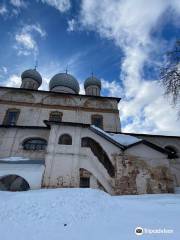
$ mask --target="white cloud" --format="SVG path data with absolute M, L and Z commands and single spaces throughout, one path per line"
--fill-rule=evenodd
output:
M 22 33 L 20 34 L 16 34 L 15 38 L 17 42 L 18 43 L 24 47 L 24 48 L 29 50 L 37 48 L 36 47 L 36 43 L 31 35 L 32 34 L 26 33 Z
M 19 76 L 15 74 L 13 74 L 7 79 L 6 84 L 6 86 L 9 87 L 20 87 L 21 84 L 21 80 Z
M 2 78 L 2 79 L 7 75 L 8 71 L 7 67 L 3 66 L 1 67 L 0 68 L 0 78 Z
M 70 1 L 71 0 L 41 0 L 43 4 L 44 3 L 45 3 L 51 6 L 56 8 L 57 10 L 61 12 L 65 12 L 70 9 L 71 6 Z
M 4 15 L 8 13 L 7 7 L 4 5 L 0 5 L 0 15 L 4 16 Z
M 43 30 L 39 24 L 34 24 L 32 25 L 25 25 L 22 30 L 24 32 L 30 32 L 34 31 L 40 34 L 41 37 L 45 37 L 46 36 L 46 32 Z
M 14 7 L 19 8 L 26 7 L 26 3 L 22 0 L 10 0 L 10 2 Z
M 124 52 L 124 56 L 121 67 L 121 75 L 120 77 L 123 81 L 123 85 L 125 97 L 120 105 L 122 122 L 124 123 L 124 130 L 147 132 L 157 131 L 161 132 L 166 129 L 174 134 L 176 134 L 178 130 L 176 118 L 176 114 L 164 98 L 162 97 L 163 91 L 156 81 L 148 81 L 147 79 L 143 79 L 143 69 L 144 65 L 148 60 L 152 61 L 155 59 L 149 59 L 155 54 L 154 50 L 161 47 L 156 40 L 151 37 L 151 30 L 159 25 L 159 20 L 167 10 L 171 11 L 174 16 L 180 13 L 180 2 L 175 0 L 169 0 L 165 1 L 161 0 L 153 0 L 149 1 L 143 0 L 130 0 L 126 1 L 118 0 L 103 0 L 99 1 L 93 0 L 82 0 L 80 19 L 81 24 L 85 29 L 97 31 L 100 35 L 100 36 L 114 41 L 116 45 L 120 47 Z M 167 114 L 167 120 L 161 119 L 161 116 L 166 117 Z M 168 115 L 168 111 L 170 111 L 171 115 Z M 112 92 L 116 93 L 115 88 Z M 161 115 L 157 113 L 161 111 Z
M 101 79 L 103 90 L 106 90 L 107 91 L 107 95 L 113 97 L 122 97 L 123 91 L 122 87 L 115 81 L 109 82 L 103 79 Z
M 35 34 L 37 34 L 37 32 L 40 37 L 44 37 L 46 36 L 46 32 L 43 30 L 39 24 L 35 24 L 37 25 L 24 25 L 24 27 L 19 32 L 15 34 L 15 39 L 16 43 L 14 47 L 17 51 L 18 55 L 23 55 L 27 56 L 28 55 L 33 54 L 36 56 L 38 53 L 38 45 L 35 39 Z
M 75 31 L 76 26 L 76 22 L 75 19 L 70 19 L 72 20 L 68 20 L 67 24 L 68 23 L 67 31 L 70 32 Z
M 80 92 L 79 93 L 83 95 L 85 94 L 84 83 L 81 82 L 80 85 Z
M 7 74 L 8 70 L 7 71 L 7 67 L 3 66 L 1 67 L 0 68 L 0 73 Z

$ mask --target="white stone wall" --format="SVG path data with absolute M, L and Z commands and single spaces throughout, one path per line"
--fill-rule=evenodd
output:
M 24 157 L 35 161 L 45 159 L 45 170 L 43 182 L 43 187 L 79 187 L 79 182 L 80 178 L 79 173 L 80 168 L 83 168 L 91 173 L 90 186 L 94 188 L 99 188 L 99 183 L 109 194 L 121 194 L 121 189 L 116 192 L 116 186 L 121 188 L 121 185 L 127 183 L 126 178 L 128 178 L 133 185 L 130 192 L 127 185 L 124 194 L 139 192 L 137 193 L 146 193 L 147 186 L 147 180 L 152 179 L 147 169 L 161 171 L 161 168 L 169 169 L 169 162 L 165 155 L 141 143 L 134 146 L 128 149 L 124 152 L 112 143 L 93 132 L 88 128 L 81 126 L 62 125 L 52 125 L 50 129 L 46 128 L 40 129 L 16 128 L 0 128 L 0 134 L 2 137 L 0 140 L 0 157 L 7 157 L 11 156 Z M 93 153 L 89 147 L 81 147 L 81 139 L 84 137 L 90 137 L 100 144 L 109 158 L 116 171 L 115 178 L 110 177 L 106 169 Z M 22 149 L 22 143 L 25 139 L 31 137 L 40 137 L 46 139 L 48 142 L 47 151 L 27 151 Z M 58 143 L 59 137 L 63 134 L 69 134 L 72 138 L 72 145 L 59 145 Z M 131 166 L 130 161 L 135 163 L 137 161 L 139 167 L 137 169 Z M 155 181 L 154 188 L 157 188 L 158 184 L 158 180 Z M 123 156 L 126 156 L 125 161 L 125 165 L 123 162 Z M 132 174 L 134 180 L 130 179 Z M 10 167 L 10 173 L 13 168 Z M 158 172 L 156 172 L 156 176 L 158 176 Z M 152 191 L 160 191 L 156 189 Z
M 177 152 L 178 158 L 172 159 L 167 160 L 169 161 L 171 171 L 174 177 L 175 186 L 180 187 L 180 138 L 178 137 L 171 137 L 165 136 L 167 137 L 161 136 L 154 136 L 142 135 L 138 134 L 138 137 L 149 141 L 163 148 L 167 146 L 170 146 L 174 148 Z
M 109 131 L 115 131 L 115 132 L 120 130 L 120 122 L 118 109 L 116 100 L 103 98 L 96 98 L 85 96 L 70 95 L 66 95 L 58 93 L 41 92 L 24 90 L 21 89 L 21 91 L 15 90 L 0 89 L 0 124 L 2 124 L 7 110 L 11 108 L 15 108 L 20 109 L 20 114 L 16 125 L 31 126 L 44 126 L 44 120 L 49 120 L 49 115 L 51 111 L 59 111 L 63 113 L 62 121 L 67 122 L 71 122 L 91 124 L 91 116 L 94 114 L 99 114 L 103 116 L 103 120 L 104 130 Z
M 96 140 L 103 148 L 106 152 L 109 158 L 114 166 L 113 154 L 121 152 L 120 149 L 103 138 L 93 133 L 90 129 L 78 127 L 68 126 L 63 126 L 53 125 L 50 132 L 49 141 L 45 163 L 46 166 L 43 185 L 46 187 L 56 187 L 57 185 L 65 187 L 67 186 L 78 187 L 79 185 L 79 169 L 83 168 L 89 171 L 93 175 L 95 179 L 99 181 L 106 191 L 113 194 L 113 179 L 109 175 L 104 167 L 94 155 L 89 148 L 81 148 L 81 138 L 86 137 L 90 137 Z M 72 145 L 59 145 L 58 140 L 61 134 L 68 134 L 72 136 Z M 95 185 L 93 182 L 93 186 L 97 186 L 97 181 Z
M 44 172 L 44 165 L 36 164 L 13 164 L 1 163 L 0 166 L 0 178 L 5 176 L 12 175 L 16 175 L 21 177 L 25 179 L 28 183 L 30 187 L 30 189 L 40 189 L 41 187 L 43 174 Z
M 42 138 L 47 140 L 48 142 L 49 133 L 49 129 L 32 129 L 24 128 L 26 129 L 20 128 L 0 128 L 0 137 L 1 135 L 0 142 L 0 158 L 12 156 L 15 157 L 23 157 L 34 160 L 44 160 L 46 153 L 44 150 L 36 151 L 23 150 L 23 148 L 22 144 L 25 139 L 36 137 L 34 138 Z
M 165 166 L 169 168 L 169 162 L 167 158 L 167 155 L 153 149 L 143 144 L 138 144 L 126 150 L 126 154 L 131 155 L 132 155 L 146 161 L 148 165 L 150 165 L 152 167 L 161 166 Z

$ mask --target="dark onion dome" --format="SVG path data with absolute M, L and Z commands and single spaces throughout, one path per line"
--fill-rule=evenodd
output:
M 38 82 L 39 85 L 43 84 L 42 83 L 42 78 L 39 72 L 37 71 L 35 70 L 37 69 L 27 69 L 29 70 L 25 70 L 22 74 L 21 76 L 22 80 L 26 78 L 29 78 L 34 80 Z
M 78 94 L 80 89 L 79 86 L 79 84 L 77 80 L 71 75 L 67 73 L 59 73 L 52 77 L 52 79 L 50 81 L 49 85 L 49 89 L 52 90 L 53 88 L 62 86 L 65 87 L 72 89 L 74 92 Z
M 84 85 L 85 90 L 88 86 L 92 86 L 93 85 L 98 86 L 101 90 L 101 80 L 100 80 L 94 76 L 90 76 L 92 77 L 89 77 L 85 80 Z

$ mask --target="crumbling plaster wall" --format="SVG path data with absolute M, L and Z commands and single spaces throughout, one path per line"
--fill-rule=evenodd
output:
M 116 162 L 116 168 L 115 191 L 115 195 L 128 194 L 135 194 L 156 193 L 166 193 L 174 191 L 174 186 L 173 177 L 169 167 L 169 163 L 166 155 L 160 153 L 142 144 L 139 144 L 127 150 L 122 154 L 113 156 Z

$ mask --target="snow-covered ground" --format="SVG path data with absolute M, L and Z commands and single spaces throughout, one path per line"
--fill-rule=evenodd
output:
M 180 194 L 143 195 L 129 196 L 111 196 L 101 191 L 89 189 L 55 189 L 53 190 L 37 190 L 25 192 L 0 192 L 0 239 L 5 240 L 10 240 L 14 239 L 23 240 L 99 240 L 123 240 L 146 239 L 154 239 L 163 240 L 165 239 L 180 240 Z M 171 233 L 144 234 L 140 236 L 135 236 L 134 229 L 138 226 L 152 230 L 158 229 L 163 231 L 165 229 L 170 231 Z

